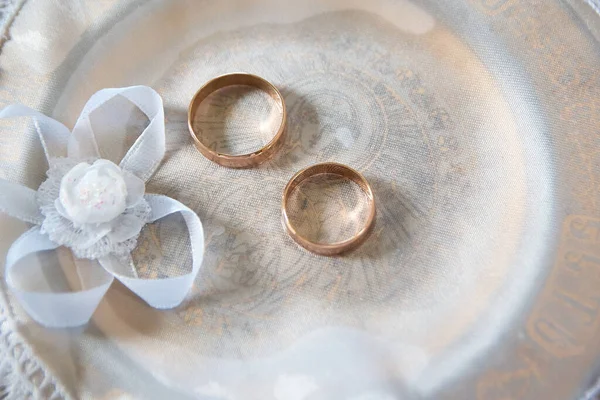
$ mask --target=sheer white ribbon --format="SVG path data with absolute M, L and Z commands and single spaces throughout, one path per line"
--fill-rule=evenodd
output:
M 35 283 L 37 276 L 23 267 L 27 257 L 35 253 L 57 249 L 59 245 L 51 241 L 47 235 L 41 233 L 39 225 L 44 221 L 36 199 L 36 191 L 8 181 L 0 179 L 0 210 L 18 219 L 36 225 L 16 240 L 8 251 L 5 269 L 6 282 L 29 315 L 40 324 L 50 327 L 72 327 L 87 323 L 115 277 L 154 308 L 165 309 L 175 307 L 181 303 L 192 285 L 201 265 L 204 251 L 204 237 L 202 224 L 194 212 L 179 202 L 166 196 L 145 194 L 144 198 L 151 207 L 150 223 L 174 213 L 181 213 L 186 223 L 191 240 L 192 254 L 192 269 L 189 273 L 173 277 L 154 279 L 145 279 L 123 275 L 120 271 L 124 271 L 123 259 L 108 255 L 97 260 L 75 260 L 81 291 L 63 291 L 48 283 L 41 291 Z M 145 182 L 153 174 L 164 156 L 165 148 L 164 110 L 161 97 L 151 88 L 144 86 L 134 86 L 125 88 L 100 90 L 89 99 L 76 123 L 72 133 L 61 123 L 22 105 L 11 105 L 0 111 L 0 118 L 27 116 L 32 117 L 50 166 L 58 158 L 68 158 L 81 160 L 101 158 L 98 143 L 91 117 L 92 112 L 117 96 L 124 97 L 146 115 L 150 122 L 119 163 L 120 168 L 134 174 Z M 116 123 L 126 127 L 128 120 L 117 116 Z M 52 276 L 43 276 L 47 280 L 52 280 Z

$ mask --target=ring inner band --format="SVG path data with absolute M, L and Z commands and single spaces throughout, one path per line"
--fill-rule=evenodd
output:
M 243 73 L 235 73 L 220 76 L 208 82 L 196 92 L 188 108 L 188 128 L 196 146 L 203 155 L 212 161 L 224 166 L 234 168 L 245 168 L 258 165 L 270 158 L 279 147 L 286 123 L 286 113 L 285 104 L 282 96 L 276 87 L 266 80 L 255 75 Z M 196 117 L 197 111 L 201 103 L 210 95 L 220 89 L 236 85 L 251 86 L 260 89 L 271 97 L 275 102 L 275 106 L 282 117 L 279 127 L 273 138 L 262 148 L 251 153 L 239 155 L 233 155 L 215 151 L 207 147 L 199 138 L 194 128 L 193 123 Z
M 361 174 L 349 167 L 342 164 L 334 163 L 323 163 L 311 166 L 297 173 L 289 182 L 284 190 L 282 201 L 282 216 L 285 228 L 292 238 L 300 245 L 306 249 L 314 253 L 327 256 L 336 255 L 354 249 L 364 242 L 368 235 L 373 225 L 375 216 L 375 206 L 373 192 L 368 182 Z M 332 243 L 319 243 L 311 241 L 299 234 L 293 226 L 289 218 L 287 209 L 289 200 L 292 193 L 302 182 L 310 178 L 322 174 L 330 174 L 340 176 L 350 180 L 357 184 L 362 190 L 366 196 L 368 202 L 369 214 L 363 228 L 354 236 L 344 241 Z

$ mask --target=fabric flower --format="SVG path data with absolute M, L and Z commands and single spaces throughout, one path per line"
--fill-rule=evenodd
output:
M 104 89 L 93 95 L 85 106 L 72 132 L 59 122 L 26 107 L 18 105 L 8 106 L 0 112 L 0 118 L 30 116 L 36 120 L 35 126 L 48 160 L 47 178 L 36 191 L 5 180 L 0 179 L 0 211 L 35 225 L 13 243 L 7 254 L 5 277 L 7 284 L 33 319 L 47 327 L 68 327 L 86 324 L 115 277 L 153 307 L 163 309 L 175 307 L 181 303 L 192 285 L 201 265 L 204 248 L 204 238 L 202 224 L 194 212 L 179 202 L 166 196 L 145 194 L 145 182 L 154 172 L 160 163 L 165 151 L 164 112 L 160 96 L 149 87 L 135 86 L 121 89 Z M 145 224 L 156 221 L 172 213 L 181 213 L 188 228 L 192 249 L 192 271 L 177 276 L 157 279 L 144 279 L 138 277 L 130 255 Z M 98 143 L 116 143 L 108 132 L 97 138 L 90 114 L 103 105 L 103 112 L 111 111 L 110 100 L 118 96 L 127 99 L 148 117 L 149 123 L 119 163 L 100 157 Z M 80 291 L 62 291 L 56 274 L 42 274 L 34 277 L 25 270 L 18 268 L 17 264 L 32 254 L 55 249 L 62 245 L 73 252 Z M 122 124 L 122 131 L 127 131 L 131 122 L 112 105 L 115 115 L 110 124 Z M 44 290 L 35 290 L 28 280 L 46 283 Z M 89 267 L 98 270 L 79 273 Z M 82 264 L 78 259 L 95 260 Z
M 141 200 L 144 190 L 144 183 L 132 174 L 122 170 L 115 164 L 107 160 L 98 160 L 91 165 L 85 162 L 80 163 L 71 168 L 60 180 L 60 187 L 59 198 L 55 201 L 57 210 L 66 218 L 79 225 L 109 222 L 124 212 L 127 206 L 131 207 Z M 129 179 L 130 185 L 126 184 L 125 179 Z M 132 192 L 137 188 L 137 193 Z
M 55 162 L 47 174 L 48 178 L 39 188 L 37 198 L 40 209 L 45 218 L 41 226 L 41 232 L 48 234 L 51 240 L 59 244 L 70 248 L 77 257 L 82 258 L 96 259 L 112 254 L 124 256 L 130 253 L 135 247 L 141 229 L 148 221 L 150 207 L 143 197 L 145 185 L 142 180 L 108 160 L 100 159 L 91 164 L 68 159 L 60 159 Z

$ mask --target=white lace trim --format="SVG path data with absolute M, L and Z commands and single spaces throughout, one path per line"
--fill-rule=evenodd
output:
M 0 0 L 0 28 L 1 32 L 0 43 L 0 50 L 5 42 L 8 38 L 8 31 L 16 15 L 20 10 L 26 1 L 27 0 Z
M 34 357 L 32 349 L 21 336 L 14 327 L 14 318 L 11 314 L 9 304 L 4 292 L 5 288 L 0 289 L 0 399 L 7 400 L 38 399 L 71 399 L 65 388 L 48 372 L 48 368 L 39 360 Z
M 34 399 L 40 398 L 47 399 L 70 399 L 71 397 L 62 385 L 60 385 L 45 365 L 34 357 L 32 349 L 14 328 L 14 318 L 11 313 L 9 304 L 5 294 L 5 288 L 0 282 L 0 400 L 11 400 Z M 16 15 L 24 4 L 26 0 L 0 0 L 0 27 L 1 31 L 0 44 L 0 50 L 7 37 L 7 33 Z M 5 279 L 0 279 L 1 283 Z
M 0 282 L 0 399 L 5 400 L 39 399 L 71 399 L 65 388 L 57 381 L 44 364 L 33 356 L 33 351 L 29 345 L 14 328 L 14 317 L 11 312 L 9 304 L 5 294 L 5 288 Z M 16 15 L 24 4 L 26 0 L 0 0 L 0 27 L 1 31 L 0 44 L 0 50 L 7 37 L 7 33 Z M 5 279 L 0 279 L 1 283 Z

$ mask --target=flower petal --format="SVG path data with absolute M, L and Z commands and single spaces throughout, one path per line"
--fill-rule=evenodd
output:
M 116 173 L 120 175 L 121 175 L 122 171 L 120 167 L 111 161 L 106 159 L 97 159 L 93 164 L 95 168 L 101 168 L 105 170 L 111 170 Z
M 81 177 L 90 166 L 91 165 L 85 162 L 80 162 L 69 170 L 65 175 L 63 179 L 67 178 L 67 180 L 71 179 L 75 181 Z
M 85 229 L 85 239 L 78 242 L 77 245 L 78 248 L 85 249 L 90 247 L 97 243 L 98 241 L 111 232 L 111 228 L 110 223 L 105 223 L 96 225 L 86 224 Z
M 64 207 L 59 198 L 57 198 L 54 203 L 54 205 L 58 214 L 64 218 L 69 219 L 68 213 L 67 212 Z
M 135 175 L 127 171 L 123 170 L 123 177 L 125 181 L 127 188 L 127 192 L 126 207 L 132 207 L 139 203 L 142 199 L 144 195 L 145 191 L 145 185 L 144 181 L 139 178 Z
M 108 234 L 108 238 L 114 243 L 119 243 L 134 237 L 138 235 L 144 225 L 144 221 L 142 221 L 134 215 L 128 214 L 130 215 L 125 214 L 116 219 L 113 223 L 113 228 Z
M 92 165 L 81 163 L 65 174 L 61 181 L 59 198 L 65 212 L 61 214 L 77 224 L 97 224 L 112 221 L 126 210 L 127 187 L 121 169 L 115 164 L 107 160 L 98 160 Z

